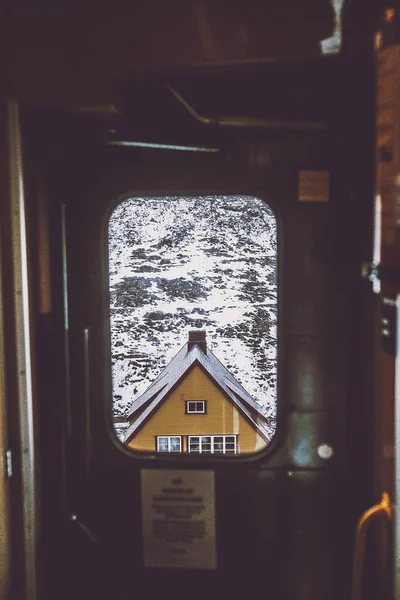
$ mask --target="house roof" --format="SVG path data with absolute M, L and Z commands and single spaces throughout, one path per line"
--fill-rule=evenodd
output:
M 181 380 L 187 372 L 197 364 L 207 373 L 227 397 L 265 440 L 270 441 L 268 433 L 265 427 L 265 418 L 260 406 L 219 360 L 208 348 L 205 353 L 197 344 L 188 349 L 188 344 L 185 344 L 166 367 L 146 390 L 133 403 L 126 419 L 131 420 L 133 416 L 141 410 L 141 414 L 131 423 L 126 432 L 125 441 L 128 441 L 154 412 Z

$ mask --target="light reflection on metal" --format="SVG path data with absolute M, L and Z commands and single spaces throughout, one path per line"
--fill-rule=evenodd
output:
M 372 262 L 366 262 L 362 263 L 361 275 L 365 279 L 367 279 L 372 282 L 372 289 L 375 294 L 379 294 L 381 291 L 381 283 L 379 275 L 379 270 L 381 258 L 381 246 L 382 224 L 382 203 L 380 194 L 376 194 L 374 200 L 373 225 L 373 241 Z
M 70 517 L 71 522 L 77 525 L 81 530 L 93 544 L 97 544 L 97 539 L 87 526 L 80 520 L 77 514 L 73 513 Z
M 11 479 L 13 474 L 13 470 L 12 453 L 11 449 L 7 449 L 5 453 L 6 471 L 7 478 Z
M 21 494 L 23 543 L 23 561 L 25 572 L 25 600 L 34 600 L 37 596 L 37 522 L 36 489 L 33 390 L 31 362 L 31 338 L 29 298 L 27 240 L 23 170 L 22 145 L 18 105 L 10 100 L 8 109 L 9 131 L 9 165 L 11 185 L 10 202 L 11 206 L 12 254 L 14 285 L 13 291 L 16 347 L 15 351 L 17 375 L 17 400 L 19 416 L 19 424 L 22 490 Z
M 317 453 L 320 458 L 324 460 L 328 460 L 332 458 L 334 455 L 334 450 L 332 446 L 326 443 L 324 443 L 319 445 L 317 449 Z
M 341 13 L 344 1 L 345 0 L 331 0 L 332 6 L 335 13 L 335 28 L 332 36 L 321 41 L 321 48 L 322 54 L 335 54 L 339 52 L 341 47 L 342 38 L 341 33 Z
M 308 466 L 315 451 L 312 445 L 310 438 L 306 437 L 302 438 L 294 449 L 292 455 L 293 462 L 300 467 L 304 467 Z
M 196 146 L 191 146 L 168 144 L 154 143 L 137 141 L 123 140 L 108 140 L 108 145 L 116 146 L 137 147 L 157 149 L 171 150 L 180 151 L 201 152 L 208 153 L 219 153 L 221 149 L 217 148 Z
M 359 521 L 357 526 L 354 556 L 352 585 L 351 600 L 361 600 L 362 586 L 363 580 L 365 552 L 367 539 L 367 533 L 372 522 L 383 519 L 383 525 L 382 532 L 380 557 L 386 560 L 384 567 L 388 568 L 387 559 L 387 550 L 389 546 L 389 533 L 387 529 L 387 525 L 390 521 L 392 517 L 392 509 L 390 499 L 388 493 L 383 492 L 381 502 L 364 512 Z
M 12 551 L 12 508 L 11 485 L 6 483 L 6 478 L 10 479 L 12 474 L 12 462 L 11 451 L 8 447 L 9 439 L 8 415 L 7 410 L 10 399 L 7 395 L 8 386 L 6 384 L 6 357 L 5 323 L 4 289 L 3 260 L 2 251 L 4 244 L 1 230 L 0 235 L 0 374 L 0 475 L 2 482 L 0 486 L 0 598 L 8 599 L 12 586 Z M 0 178 L 8 177 L 5 168 Z M 5 111 L 5 106 L 2 101 L 1 110 Z
M 39 312 L 42 314 L 49 314 L 52 308 L 51 287 L 50 264 L 50 245 L 49 236 L 48 207 L 42 189 L 39 189 L 38 210 L 37 240 L 38 256 L 38 273 L 39 285 L 38 289 L 39 301 Z
M 91 440 L 90 417 L 90 403 L 91 399 L 90 380 L 91 375 L 90 370 L 90 336 L 91 328 L 87 327 L 83 329 L 83 357 L 84 379 L 84 397 L 85 419 L 85 430 L 86 450 L 85 454 L 86 468 L 86 473 L 89 472 L 91 457 Z
M 65 388 L 66 410 L 66 430 L 68 438 L 71 434 L 72 428 L 71 419 L 70 396 L 70 373 L 69 350 L 69 316 L 68 293 L 68 280 L 67 257 L 67 228 L 66 205 L 62 203 L 60 216 L 61 220 L 62 257 L 62 271 L 63 293 L 63 314 L 64 336 L 64 349 L 65 371 Z M 65 462 L 63 462 L 64 468 L 65 469 Z M 63 482 L 67 481 L 64 477 Z M 64 456 L 62 460 L 66 460 Z
M 382 300 L 382 304 L 386 306 L 397 306 L 396 302 L 397 301 L 392 298 L 387 297 L 383 297 Z
M 374 218 L 373 241 L 373 256 L 372 260 L 375 267 L 379 266 L 381 259 L 381 215 L 382 209 L 381 202 L 381 198 L 380 194 L 375 195 L 374 210 Z M 381 284 L 380 279 L 377 277 L 372 280 L 372 288 L 374 293 L 379 294 L 381 290 Z
M 394 520 L 393 527 L 394 531 L 393 550 L 393 556 L 394 590 L 394 599 L 400 600 L 400 517 L 398 508 L 400 495 L 400 460 L 399 456 L 400 442 L 400 294 L 397 294 L 395 301 L 396 308 L 395 357 L 395 377 L 394 418 L 394 493 L 396 500 L 396 509 L 394 512 Z
M 384 11 L 384 21 L 385 23 L 389 23 L 393 21 L 395 17 L 396 12 L 394 8 L 391 7 Z
M 382 32 L 381 31 L 377 31 L 375 34 L 374 39 L 374 49 L 375 51 L 379 51 L 380 50 L 382 46 L 383 40 Z
M 185 100 L 171 85 L 165 83 L 165 86 L 194 119 L 205 125 L 212 125 L 224 127 L 230 127 L 264 129 L 305 130 L 315 130 L 326 129 L 326 124 L 318 122 L 297 121 L 257 118 L 253 117 L 231 116 L 207 117 L 199 114 L 190 103 Z
M 375 197 L 374 208 L 374 214 L 373 251 L 373 255 L 372 259 L 375 264 L 379 264 L 381 260 L 381 214 L 382 210 L 381 195 L 377 194 Z

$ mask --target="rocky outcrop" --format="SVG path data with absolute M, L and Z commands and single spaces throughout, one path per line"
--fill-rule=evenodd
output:
M 166 365 L 185 342 L 189 329 L 206 329 L 208 343 L 212 350 L 261 405 L 269 421 L 270 433 L 274 432 L 276 408 L 276 335 L 277 300 L 276 269 L 276 224 L 270 209 L 260 200 L 250 197 L 219 196 L 194 198 L 138 198 L 125 201 L 113 213 L 109 226 L 110 274 L 110 299 L 113 379 L 113 410 L 115 416 L 122 416 L 128 409 L 135 395 L 142 392 Z

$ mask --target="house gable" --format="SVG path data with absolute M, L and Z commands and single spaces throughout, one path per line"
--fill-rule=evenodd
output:
M 154 451 L 156 447 L 156 436 L 164 435 L 173 436 L 177 435 L 184 436 L 182 450 L 186 451 L 187 435 L 238 435 L 240 453 L 256 452 L 265 446 L 265 440 L 239 409 L 216 383 L 206 370 L 199 364 L 193 364 L 183 375 L 163 400 L 157 404 L 157 399 L 153 401 L 155 405 L 152 409 L 148 407 L 149 414 L 127 440 L 129 447 L 139 450 Z M 207 404 L 207 414 L 187 414 L 185 402 L 189 400 L 205 400 Z

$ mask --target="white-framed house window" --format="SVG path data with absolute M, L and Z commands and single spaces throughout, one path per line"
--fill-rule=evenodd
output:
M 221 435 L 219 436 L 189 436 L 189 453 L 216 454 L 237 454 L 237 436 L 233 435 Z
M 206 412 L 206 403 L 205 399 L 200 401 L 186 401 L 186 414 L 205 414 Z
M 181 452 L 182 445 L 181 440 L 181 436 L 157 436 L 157 452 Z

